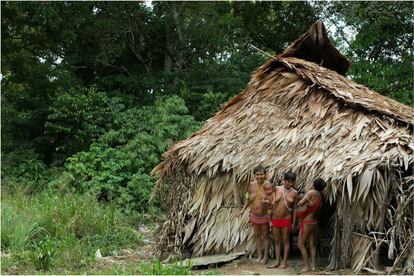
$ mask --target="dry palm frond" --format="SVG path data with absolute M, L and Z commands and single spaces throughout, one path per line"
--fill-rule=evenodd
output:
M 367 239 L 360 237 L 356 237 L 358 238 L 354 238 L 353 246 L 352 267 L 353 271 L 357 272 L 361 271 L 361 270 L 366 262 L 366 258 L 372 248 L 371 249 L 372 241 L 372 240 Z

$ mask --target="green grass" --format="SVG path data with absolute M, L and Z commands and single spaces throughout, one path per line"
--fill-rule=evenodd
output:
M 98 203 L 92 195 L 62 194 L 46 191 L 38 194 L 28 195 L 21 192 L 2 194 L 2 204 L 1 250 L 6 256 L 2 257 L 2 273 L 8 273 L 67 272 L 85 270 L 95 262 L 95 252 L 99 249 L 103 256 L 109 255 L 115 250 L 123 248 L 134 248 L 142 241 L 142 237 L 126 220 L 124 216 L 113 205 L 103 205 Z
M 116 209 L 114 205 L 98 203 L 93 195 L 82 195 L 49 190 L 32 194 L 10 186 L 3 190 L 1 212 L 2 223 L 1 228 L 1 273 L 6 274 L 85 274 L 108 275 L 120 274 L 131 275 L 141 274 L 152 275 L 192 275 L 191 265 L 177 261 L 171 264 L 163 264 L 159 260 L 145 261 L 132 260 L 126 263 L 110 263 L 100 262 L 95 259 L 95 254 L 98 248 L 103 256 L 110 256 L 124 248 L 134 249 L 142 243 L 143 236 L 133 228 L 138 226 L 137 221 L 151 227 L 155 225 L 150 215 L 136 213 L 132 213 L 127 216 Z M 218 274 L 213 271 L 209 275 Z
M 130 262 L 126 264 L 122 265 L 112 265 L 111 267 L 103 268 L 97 267 L 86 272 L 84 271 L 78 273 L 84 273 L 98 275 L 134 275 L 138 274 L 143 275 L 191 275 L 191 265 L 182 263 L 177 261 L 171 264 L 162 264 L 159 260 L 155 259 L 149 262 L 143 261 L 139 263 L 135 262 Z
M 163 264 L 158 260 L 156 260 L 150 263 L 144 262 L 143 261 L 140 265 L 140 270 L 141 274 L 152 275 L 190 275 L 191 273 L 191 269 L 192 267 L 190 263 L 179 262 L 177 261 L 172 264 Z

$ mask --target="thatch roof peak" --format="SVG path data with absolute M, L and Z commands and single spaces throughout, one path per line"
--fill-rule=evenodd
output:
M 335 71 L 344 76 L 349 67 L 350 63 L 331 43 L 326 31 L 324 24 L 318 19 L 310 28 L 307 32 L 294 41 L 291 45 L 289 45 L 279 57 L 294 57 L 316 63 L 321 66 Z

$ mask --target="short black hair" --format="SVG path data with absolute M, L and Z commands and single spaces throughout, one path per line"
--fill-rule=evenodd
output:
M 259 165 L 255 167 L 253 171 L 254 175 L 255 174 L 258 172 L 262 172 L 266 174 L 267 173 L 266 168 L 261 165 Z
M 326 186 L 326 182 L 321 178 L 316 178 L 313 183 L 313 187 L 318 191 L 321 192 Z
M 296 180 L 296 174 L 294 172 L 290 171 L 288 173 L 287 171 L 284 175 L 284 180 L 295 182 Z

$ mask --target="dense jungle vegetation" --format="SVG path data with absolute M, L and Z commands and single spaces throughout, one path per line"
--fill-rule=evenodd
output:
M 138 229 L 139 225 L 153 225 L 163 212 L 157 199 L 149 199 L 156 179 L 149 173 L 162 159 L 161 155 L 169 146 L 193 133 L 227 101 L 239 93 L 247 85 L 252 71 L 269 58 L 251 47 L 253 45 L 271 54 L 277 54 L 304 32 L 318 19 L 322 20 L 330 33 L 332 41 L 352 62 L 348 77 L 404 104 L 413 105 L 412 43 L 413 7 L 410 2 L 153 2 L 1 2 L 1 136 L 2 214 L 1 241 L 3 273 L 32 273 L 36 271 L 49 271 L 53 273 L 82 273 L 91 269 L 96 261 L 97 249 L 105 257 L 124 248 L 133 248 L 144 240 Z M 154 267 L 149 264 L 133 269 L 132 273 L 152 273 Z M 176 270 L 164 268 L 168 274 L 189 272 L 187 268 L 178 266 Z

